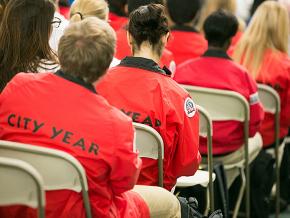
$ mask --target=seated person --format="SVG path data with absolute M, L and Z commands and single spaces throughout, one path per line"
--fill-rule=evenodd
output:
M 287 10 L 281 3 L 272 1 L 265 1 L 257 9 L 248 28 L 235 49 L 233 57 L 236 61 L 240 63 L 248 69 L 254 79 L 259 83 L 268 85 L 274 88 L 279 94 L 281 103 L 280 124 L 280 133 L 279 137 L 281 142 L 287 136 L 290 125 L 290 60 L 287 53 L 288 47 L 289 27 L 289 18 Z M 266 112 L 264 120 L 261 127 L 261 133 L 265 149 L 271 147 L 275 142 L 274 123 L 275 119 L 273 114 Z
M 126 56 L 130 56 L 132 55 L 132 51 L 128 41 L 127 40 L 127 34 L 126 25 L 125 25 L 116 32 L 117 34 L 117 45 L 115 57 L 120 60 L 126 57 Z M 163 53 L 159 62 L 158 63 L 161 67 L 165 66 L 171 70 L 173 72 L 174 72 L 176 67 L 173 56 L 172 52 L 166 49 L 164 49 Z M 136 9 L 141 6 L 151 4 L 149 3 L 162 4 L 164 0 L 128 0 L 128 12 L 129 14 Z
M 134 218 L 165 217 L 180 217 L 180 206 L 176 197 L 164 189 L 156 187 L 135 186 L 134 190 L 130 191 L 134 186 L 137 180 L 141 166 L 141 161 L 134 150 L 134 131 L 131 120 L 120 111 L 108 104 L 106 100 L 96 92 L 93 83 L 106 72 L 112 60 L 115 49 L 115 35 L 113 30 L 107 23 L 96 18 L 88 18 L 82 21 L 70 24 L 61 38 L 58 49 L 61 69 L 56 74 L 48 73 L 39 74 L 25 73 L 19 73 L 8 84 L 0 96 L 0 139 L 25 143 L 64 151 L 75 157 L 84 167 L 88 180 L 90 202 L 92 211 L 92 217 L 130 217 Z M 85 217 L 85 211 L 81 194 L 67 190 L 46 191 L 46 218 L 57 218 Z M 27 218 L 36 217 L 36 210 L 22 206 L 0 207 L 0 217 L 22 217 Z
M 206 51 L 207 47 L 207 42 L 204 38 L 194 27 L 194 21 L 196 17 L 199 12 L 201 5 L 200 0 L 167 0 L 167 8 L 171 19 L 174 25 L 171 28 L 171 35 L 167 47 L 173 54 L 177 66 L 186 60 L 194 58 L 199 57 Z
M 127 0 L 108 0 L 109 8 L 110 12 L 109 14 L 109 18 L 110 24 L 115 31 L 117 31 L 121 28 L 126 25 L 128 20 L 127 19 L 126 14 L 127 14 L 126 10 Z
M 261 150 L 262 143 L 261 136 L 257 133 L 264 115 L 263 109 L 259 100 L 257 92 L 257 85 L 245 69 L 231 60 L 226 53 L 232 37 L 235 35 L 238 28 L 238 22 L 235 16 L 228 11 L 220 10 L 211 14 L 205 21 L 204 26 L 205 36 L 208 42 L 209 47 L 202 57 L 192 60 L 187 61 L 178 67 L 174 78 L 178 83 L 197 86 L 234 91 L 239 93 L 245 97 L 249 102 L 250 108 L 250 115 L 249 134 L 252 138 L 249 142 L 249 156 L 251 162 Z M 223 162 L 233 161 L 244 157 L 243 136 L 243 126 L 241 122 L 235 121 L 217 121 L 213 123 L 213 155 L 230 155 L 224 157 Z M 203 137 L 200 142 L 200 152 L 205 155 L 207 151 L 206 141 Z M 228 178 L 229 186 L 233 178 Z
M 164 7 L 156 4 L 151 4 L 146 6 L 142 6 L 130 14 L 130 19 L 128 28 L 129 34 L 129 41 L 133 51 L 133 57 L 127 57 L 121 61 L 120 65 L 109 70 L 108 74 L 97 83 L 97 92 L 107 98 L 110 104 L 115 106 L 131 117 L 133 121 L 149 125 L 158 131 L 163 139 L 164 143 L 164 186 L 167 190 L 171 190 L 175 184 L 178 177 L 183 176 L 189 176 L 194 174 L 199 166 L 200 156 L 198 149 L 198 138 L 199 133 L 198 120 L 198 113 L 195 105 L 187 92 L 183 89 L 163 70 L 158 65 L 161 56 L 169 35 L 169 31 L 168 22 L 164 12 Z M 143 164 L 138 184 L 157 185 L 158 179 L 158 172 L 157 161 L 143 157 Z
M 36 1 L 26 0 L 1 0 L 0 11 L 0 20 L 1 18 L 0 33 L 0 93 L 13 76 L 20 72 L 39 72 L 39 68 L 46 69 L 47 64 L 49 61 L 52 66 L 56 61 L 55 55 L 49 44 L 49 40 L 52 30 L 52 26 L 51 24 L 55 22 L 54 18 L 55 8 L 54 4 L 48 0 L 40 0 Z

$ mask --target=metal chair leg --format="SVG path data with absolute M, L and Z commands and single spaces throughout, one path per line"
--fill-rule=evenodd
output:
M 238 214 L 240 207 L 241 203 L 244 193 L 246 185 L 246 180 L 244 170 L 243 168 L 239 168 L 240 173 L 242 181 L 240 190 L 236 204 L 234 210 L 233 214 L 233 218 L 236 218 Z

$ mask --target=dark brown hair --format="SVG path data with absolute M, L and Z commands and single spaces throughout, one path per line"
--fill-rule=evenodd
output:
M 49 45 L 49 39 L 52 28 L 51 23 L 53 19 L 55 9 L 53 3 L 48 0 L 10 0 L 5 7 L 0 26 L 0 92 L 16 73 L 21 72 L 37 72 L 37 68 L 42 64 L 44 60 L 48 60 L 55 61 L 55 56 Z
M 148 41 L 152 45 L 153 49 L 156 49 L 159 53 L 161 45 L 160 46 L 161 41 L 161 37 L 165 35 L 169 32 L 168 21 L 164 11 L 164 6 L 157 4 L 150 4 L 145 6 L 141 6 L 130 14 L 130 19 L 128 29 L 129 32 L 133 38 L 134 42 L 133 43 L 133 51 L 139 48 L 144 41 Z

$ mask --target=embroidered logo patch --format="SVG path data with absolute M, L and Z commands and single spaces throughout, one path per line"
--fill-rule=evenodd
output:
M 184 110 L 187 116 L 189 117 L 193 117 L 195 115 L 196 111 L 196 106 L 192 99 L 188 97 L 189 98 L 186 98 L 184 105 Z

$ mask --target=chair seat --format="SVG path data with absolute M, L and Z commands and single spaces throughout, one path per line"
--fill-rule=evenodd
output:
M 183 176 L 178 178 L 177 181 L 176 187 L 189 187 L 197 185 L 200 185 L 204 187 L 207 187 L 209 182 L 209 175 L 208 171 L 198 170 L 197 171 L 193 176 Z M 213 173 L 213 182 L 215 179 L 215 173 Z

